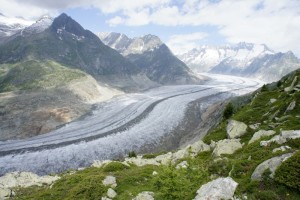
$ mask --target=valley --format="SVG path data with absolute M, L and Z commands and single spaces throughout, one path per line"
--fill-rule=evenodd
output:
M 45 174 L 61 172 L 68 169 L 89 166 L 95 160 L 100 160 L 121 158 L 127 155 L 131 151 L 135 151 L 139 153 L 145 153 L 176 149 L 188 141 L 180 141 L 183 136 L 192 139 L 186 135 L 185 127 L 180 127 L 188 112 L 188 106 L 195 102 L 199 103 L 197 109 L 189 112 L 198 112 L 199 119 L 189 119 L 189 121 L 194 120 L 200 120 L 201 115 L 211 106 L 218 102 L 223 101 L 231 97 L 248 93 L 256 89 L 261 86 L 261 82 L 249 79 L 230 76 L 204 74 L 211 79 L 204 85 L 196 85 L 164 86 L 152 89 L 142 93 L 134 93 L 122 95 L 101 103 L 94 105 L 93 111 L 76 121 L 70 123 L 52 132 L 26 139 L 20 140 L 11 140 L 0 142 L 0 170 L 2 174 L 12 171 L 31 171 L 40 174 Z M 188 127 L 192 129 L 197 127 Z

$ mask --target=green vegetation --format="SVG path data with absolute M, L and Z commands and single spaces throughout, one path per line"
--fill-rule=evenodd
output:
M 267 159 L 300 149 L 300 140 L 298 139 L 288 141 L 285 145 L 289 145 L 292 149 L 284 152 L 280 151 L 273 153 L 273 149 L 282 146 L 276 143 L 272 143 L 268 146 L 264 147 L 260 147 L 260 141 L 270 139 L 274 136 L 264 137 L 259 140 L 249 144 L 248 143 L 256 130 L 248 128 L 246 134 L 241 137 L 241 142 L 244 143 L 243 148 L 237 150 L 234 154 L 223 157 L 217 159 L 213 157 L 211 152 L 203 152 L 198 154 L 195 158 L 189 157 L 177 161 L 174 165 L 156 166 L 148 165 L 141 167 L 133 165 L 127 166 L 119 162 L 115 161 L 101 168 L 90 168 L 71 174 L 65 174 L 62 179 L 56 182 L 51 189 L 45 186 L 20 189 L 17 193 L 17 199 L 98 199 L 108 190 L 101 183 L 105 176 L 111 175 L 116 177 L 118 186 L 114 189 L 118 194 L 115 199 L 125 200 L 131 199 L 141 192 L 146 191 L 151 191 L 155 194 L 154 198 L 160 200 L 176 199 L 185 200 L 189 200 L 194 198 L 200 186 L 218 177 L 225 177 L 230 176 L 239 184 L 234 195 L 242 199 L 245 195 L 249 200 L 256 200 L 281 199 L 285 200 L 294 199 L 300 199 L 300 151 L 290 158 L 279 167 L 275 174 L 275 178 L 270 178 L 270 171 L 266 170 L 261 181 L 252 181 L 251 176 L 256 167 Z M 282 80 L 279 87 L 268 87 L 268 91 L 257 91 L 252 101 L 243 105 L 239 105 L 235 112 L 230 118 L 245 122 L 247 125 L 260 123 L 259 130 L 275 130 L 278 135 L 281 130 L 299 130 L 300 126 L 299 122 L 300 110 L 299 102 L 300 100 L 300 93 L 291 91 L 287 92 L 282 90 L 289 86 L 296 75 L 300 78 L 300 70 L 293 75 Z M 226 127 L 228 119 L 224 118 L 217 127 L 203 138 L 203 142 L 210 143 L 212 140 L 217 141 L 227 138 L 226 133 Z M 176 165 L 184 160 L 188 163 L 188 167 L 183 169 L 176 169 Z M 287 112 L 286 109 L 293 100 L 297 102 L 295 108 Z M 159 154 L 145 154 L 143 158 L 153 158 Z M 129 156 L 134 157 L 136 156 L 135 152 L 129 152 Z M 276 101 L 270 101 L 273 97 Z M 233 107 L 236 108 L 233 100 Z M 153 175 L 154 171 L 158 172 Z
M 299 151 L 291 157 L 278 168 L 275 175 L 275 180 L 292 188 L 297 189 L 300 191 L 300 151 Z
M 233 114 L 234 110 L 233 105 L 230 101 L 226 106 L 224 112 L 223 111 L 223 116 L 225 119 L 229 119 Z
M 6 92 L 18 90 L 25 90 L 42 89 L 44 88 L 61 86 L 73 80 L 86 76 L 84 72 L 75 69 L 71 69 L 53 61 L 41 61 L 32 60 L 14 64 L 0 64 L 0 92 Z
M 133 157 L 137 157 L 136 153 L 134 151 L 130 151 L 128 154 L 128 157 L 132 158 Z

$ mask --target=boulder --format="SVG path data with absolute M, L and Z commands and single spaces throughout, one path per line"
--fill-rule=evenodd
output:
M 94 160 L 92 165 L 90 166 L 100 168 L 112 162 L 112 160 L 104 160 L 102 161 L 98 160 Z
M 238 183 L 234 181 L 231 177 L 226 177 L 228 178 L 219 178 L 201 186 L 199 190 L 197 192 L 197 196 L 193 199 L 196 200 L 213 200 L 228 199 L 232 199 L 235 191 L 238 185 Z
M 287 108 L 285 112 L 286 113 L 291 111 L 295 108 L 296 104 L 296 101 L 292 101 Z
M 111 176 L 106 176 L 106 177 L 102 182 L 104 186 L 112 186 L 110 187 L 115 188 L 117 186 L 116 179 L 115 177 Z
M 188 161 L 183 161 L 177 165 L 176 168 L 176 169 L 180 169 L 185 168 L 185 169 L 189 166 L 187 162 Z
M 277 148 L 276 148 L 271 151 L 274 153 L 278 151 L 286 151 L 292 148 L 288 146 L 282 146 Z
M 4 188 L 24 187 L 29 187 L 34 185 L 41 186 L 45 184 L 49 185 L 61 178 L 58 176 L 39 176 L 33 173 L 29 172 L 10 172 L 12 173 L 8 173 L 1 177 L 0 178 L 0 185 L 4 186 Z
M 111 198 L 112 199 L 116 197 L 117 195 L 117 193 L 111 188 L 109 188 L 107 192 L 107 197 Z
M 210 151 L 210 146 L 206 144 L 201 140 L 197 141 L 199 142 L 196 142 L 189 146 L 190 148 L 190 154 L 193 158 L 194 157 L 200 152 Z
M 5 188 L 0 187 L 0 199 L 3 200 L 1 199 L 6 199 L 12 196 L 12 194 L 11 196 L 12 192 L 11 189 Z
M 278 99 L 271 98 L 270 101 L 271 104 L 275 103 L 277 100 Z
M 257 130 L 261 124 L 259 123 L 255 123 L 257 124 L 253 124 L 249 125 L 249 129 L 250 128 L 253 130 Z
M 280 135 L 277 135 L 270 139 L 271 140 L 266 141 L 262 141 L 260 142 L 260 146 L 268 146 L 273 142 L 278 143 L 276 144 L 281 144 L 285 143 L 289 140 L 291 139 L 295 139 L 300 138 L 300 130 L 289 130 L 287 131 L 281 131 Z
M 270 178 L 271 177 L 272 179 L 274 175 L 276 170 L 280 165 L 283 162 L 294 154 L 295 153 L 288 153 L 280 156 L 274 157 L 265 161 L 257 166 L 253 173 L 252 172 L 251 179 L 254 180 L 261 180 L 262 176 L 262 175 L 265 171 L 265 170 L 269 169 L 271 172 Z
M 153 192 L 145 191 L 140 193 L 136 196 L 136 197 L 131 200 L 154 200 L 153 195 L 154 197 L 154 193 Z
M 249 144 L 254 142 L 254 141 L 258 140 L 263 137 L 266 136 L 270 136 L 275 134 L 276 132 L 272 130 L 267 130 L 269 131 L 264 130 L 260 130 L 256 132 L 255 132 L 251 139 L 250 138 Z
M 155 171 L 153 171 L 152 175 L 155 176 L 159 174 Z
M 242 148 L 242 144 L 240 143 L 240 139 L 225 139 L 217 142 L 216 145 L 215 149 L 213 151 L 213 155 L 216 156 L 220 156 L 222 154 L 232 154 L 237 150 L 241 148 Z
M 285 93 L 286 92 L 288 92 L 292 91 L 297 81 L 297 75 L 293 80 L 293 81 L 289 87 L 284 88 Z
M 245 134 L 247 129 L 247 125 L 245 123 L 234 120 L 229 120 L 226 130 L 227 131 L 227 135 L 229 139 L 238 138 Z
M 160 165 L 160 161 L 159 163 L 155 158 L 149 159 L 143 159 L 142 156 L 136 156 L 138 157 L 126 158 L 124 159 L 126 160 L 122 163 L 126 164 L 124 163 L 129 164 L 127 163 L 131 164 L 134 164 L 138 166 L 151 165 Z

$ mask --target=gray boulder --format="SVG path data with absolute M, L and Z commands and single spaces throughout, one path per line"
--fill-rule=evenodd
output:
M 238 138 L 245 134 L 247 129 L 247 125 L 245 123 L 234 120 L 229 120 L 226 130 L 227 131 L 227 135 L 229 139 Z
M 136 196 L 136 197 L 131 200 L 154 200 L 153 195 L 154 197 L 154 193 L 153 192 L 145 191 L 140 193 Z
M 286 113 L 291 111 L 295 108 L 296 104 L 296 101 L 292 101 L 287 108 L 285 112 Z
M 115 188 L 117 186 L 116 179 L 114 176 L 106 176 L 106 177 L 102 182 L 104 186 L 112 186 L 110 187 Z
M 262 141 L 260 142 L 260 146 L 268 146 L 273 142 L 278 143 L 276 144 L 281 144 L 285 143 L 289 140 L 291 139 L 295 139 L 300 138 L 300 130 L 289 130 L 287 131 L 281 131 L 280 135 L 277 135 L 270 139 L 271 140 L 266 141 Z
M 177 165 L 176 168 L 177 169 L 181 169 L 184 168 L 185 169 L 190 165 L 186 162 L 188 161 L 183 161 Z
M 0 200 L 5 199 L 6 199 L 12 196 L 12 192 L 11 189 L 5 188 L 0 187 Z
M 264 130 L 260 130 L 256 132 L 255 132 L 252 138 L 250 139 L 249 144 L 254 142 L 254 141 L 258 140 L 263 137 L 266 136 L 270 136 L 275 134 L 276 132 L 272 130 L 267 130 L 269 131 Z
M 292 148 L 288 146 L 282 146 L 277 148 L 276 148 L 271 151 L 274 153 L 279 151 L 283 151 L 281 152 L 289 150 Z
M 213 155 L 216 156 L 220 156 L 222 154 L 232 154 L 237 150 L 241 148 L 242 148 L 242 144 L 240 143 L 240 139 L 225 139 L 217 142 L 214 150 L 213 151 Z
M 294 154 L 295 153 L 288 153 L 280 156 L 274 157 L 265 161 L 256 167 L 256 168 L 252 174 L 251 177 L 252 180 L 261 180 L 262 176 L 262 175 L 265 171 L 265 170 L 269 169 L 271 172 L 270 178 L 271 177 L 272 179 L 274 175 L 276 170 L 280 165 L 283 162 Z
M 197 196 L 193 199 L 196 200 L 211 200 L 232 199 L 235 191 L 238 185 L 238 183 L 234 181 L 231 177 L 226 177 L 228 178 L 219 178 L 201 186 L 199 190 L 197 192 Z
M 107 196 L 112 199 L 116 197 L 117 195 L 117 193 L 111 188 L 109 188 L 107 192 Z

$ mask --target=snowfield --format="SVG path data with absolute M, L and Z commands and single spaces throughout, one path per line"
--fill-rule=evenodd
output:
M 93 112 L 79 120 L 68 124 L 52 132 L 27 139 L 6 141 L 0 143 L 0 175 L 13 171 L 31 171 L 40 174 L 45 174 L 61 172 L 73 168 L 88 166 L 95 160 L 100 160 L 118 158 L 128 154 L 129 151 L 139 152 L 143 149 L 154 149 L 160 146 L 162 138 L 167 137 L 173 137 L 171 134 L 174 129 L 179 128 L 180 122 L 184 119 L 186 109 L 188 104 L 196 100 L 200 100 L 202 113 L 207 107 L 215 103 L 229 98 L 233 96 L 241 95 L 252 91 L 261 86 L 261 82 L 244 78 L 220 75 L 204 74 L 212 79 L 205 85 L 165 86 L 152 89 L 143 93 L 126 94 L 95 105 Z

